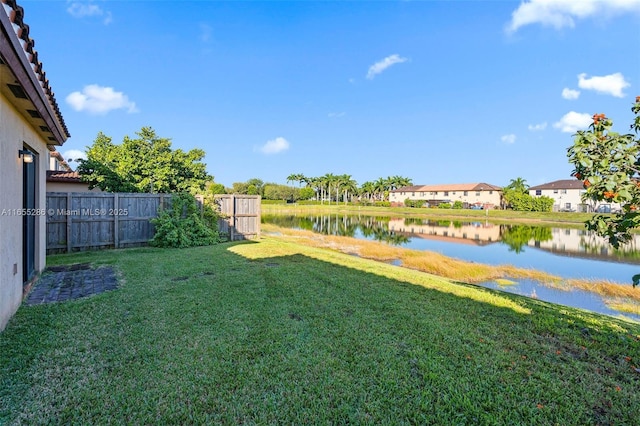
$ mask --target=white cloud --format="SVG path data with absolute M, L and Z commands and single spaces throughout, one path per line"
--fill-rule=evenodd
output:
M 620 72 L 604 76 L 595 76 L 588 78 L 586 73 L 578 74 L 578 86 L 583 89 L 588 90 L 593 90 L 599 93 L 612 95 L 612 96 L 621 98 L 625 96 L 622 90 L 631 85 L 625 79 Z
M 83 151 L 73 149 L 67 151 L 63 154 L 63 158 L 68 162 L 72 160 L 75 162 L 79 159 L 86 159 L 87 157 L 86 153 Z
M 265 154 L 275 154 L 284 151 L 288 150 L 290 146 L 289 142 L 283 137 L 277 137 L 276 139 L 270 140 L 265 143 L 259 150 Z
M 547 126 L 547 122 L 542 122 L 544 123 L 541 123 L 533 125 L 528 125 L 528 130 L 531 131 L 541 131 L 545 130 Z
M 512 18 L 506 29 L 507 33 L 513 33 L 523 26 L 537 23 L 546 26 L 550 26 L 556 29 L 560 29 L 565 27 L 574 28 L 576 19 L 592 17 L 602 18 L 604 16 L 608 17 L 633 11 L 640 12 L 640 0 L 530 0 L 522 2 L 512 14 Z
M 588 127 L 592 121 L 592 116 L 587 113 L 579 113 L 572 111 L 563 116 L 558 122 L 554 123 L 554 127 L 566 133 L 574 133 L 578 130 L 584 129 Z
M 515 143 L 516 139 L 516 135 L 514 134 L 506 134 L 508 135 L 503 135 L 500 140 L 508 144 L 512 144 Z
M 93 17 L 103 17 L 103 23 L 107 25 L 112 22 L 112 15 L 110 11 L 106 11 L 99 6 L 91 2 L 80 2 L 74 1 L 72 2 L 68 2 L 69 4 L 67 11 L 70 15 L 76 18 Z
M 564 88 L 562 92 L 562 97 L 565 99 L 570 100 L 574 100 L 579 98 L 581 92 L 579 90 L 575 90 L 567 88 Z
M 400 57 L 397 53 L 392 55 L 388 56 L 382 60 L 377 62 L 369 67 L 368 74 L 367 72 L 366 78 L 371 80 L 378 74 L 382 73 L 384 71 L 388 68 L 395 64 L 400 63 L 406 62 L 408 58 Z
M 94 84 L 85 86 L 81 92 L 76 91 L 68 95 L 66 98 L 67 103 L 76 111 L 85 111 L 91 114 L 103 115 L 112 110 L 125 109 L 129 113 L 133 113 L 138 112 L 135 103 L 130 101 L 124 93 L 115 91 L 110 87 L 104 87 Z
M 328 115 L 329 118 L 335 118 L 344 117 L 346 114 L 346 112 L 330 112 Z

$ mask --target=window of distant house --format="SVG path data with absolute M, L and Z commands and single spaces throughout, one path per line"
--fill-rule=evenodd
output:
M 490 195 L 494 193 L 493 192 L 491 189 L 489 192 Z
M 566 209 L 571 209 L 571 203 L 566 203 L 565 206 Z
M 535 191 L 535 195 L 539 196 L 540 194 L 541 196 L 541 190 L 539 189 Z
M 464 191 L 463 195 L 464 193 L 464 196 L 468 196 L 468 191 Z
M 444 193 L 444 196 L 448 196 L 449 194 L 448 190 L 447 192 L 446 190 Z
M 553 193 L 556 194 L 558 193 L 558 190 L 556 189 L 554 189 Z
M 481 194 L 482 193 L 478 191 L 474 194 L 477 196 L 480 196 Z
M 420 195 L 421 196 L 423 197 L 425 194 L 424 192 L 421 192 Z
M 559 192 L 562 194 L 567 194 L 567 190 L 565 189 L 563 189 Z
M 413 193 L 410 195 L 415 196 L 415 192 L 411 192 Z

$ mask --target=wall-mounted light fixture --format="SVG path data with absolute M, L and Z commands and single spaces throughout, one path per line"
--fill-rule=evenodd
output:
M 31 151 L 27 150 L 19 150 L 19 158 L 22 157 L 23 162 L 26 163 L 32 163 L 34 159 L 34 155 Z

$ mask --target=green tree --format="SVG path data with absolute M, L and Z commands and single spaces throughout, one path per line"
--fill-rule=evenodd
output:
M 79 162 L 78 171 L 91 190 L 94 186 L 108 192 L 158 192 L 162 193 L 185 192 L 197 193 L 204 191 L 206 184 L 214 179 L 206 173 L 206 164 L 201 161 L 206 154 L 200 149 L 195 149 L 185 152 L 181 149 L 171 150 L 171 139 L 158 137 L 151 127 L 143 127 L 137 134 L 137 138 L 124 137 L 122 144 L 118 145 L 114 144 L 111 138 L 99 132 L 92 146 L 87 147 L 87 159 Z
M 210 195 L 222 194 L 226 194 L 227 192 L 225 186 L 222 184 L 213 182 L 209 182 L 206 187 L 206 193 Z
M 503 189 L 509 189 L 514 190 L 518 192 L 525 193 L 527 193 L 529 186 L 526 182 L 526 180 L 521 177 L 518 177 L 514 179 L 511 179 L 509 185 L 508 185 Z
M 249 185 L 245 182 L 234 182 L 231 189 L 233 194 L 248 194 L 248 189 Z
M 622 209 L 620 213 L 613 215 L 597 215 L 586 222 L 587 229 L 594 231 L 599 235 L 608 238 L 609 243 L 616 248 L 631 240 L 632 230 L 640 225 L 640 140 L 638 136 L 640 129 L 640 96 L 637 96 L 631 109 L 635 117 L 630 127 L 633 133 L 621 134 L 612 130 L 613 121 L 604 114 L 594 114 L 592 123 L 586 131 L 578 131 L 574 136 L 573 144 L 568 150 L 569 161 L 574 167 L 572 175 L 583 181 L 584 188 L 583 201 L 591 200 L 621 203 Z M 636 275 L 633 280 L 635 286 L 640 280 L 640 276 Z
M 263 191 L 264 182 L 260 179 L 256 178 L 251 178 L 253 179 L 250 179 L 246 182 L 247 186 L 247 193 L 250 195 L 262 195 Z
M 302 200 L 308 200 L 312 199 L 315 195 L 315 191 L 311 188 L 310 187 L 306 187 L 304 188 L 300 188 L 299 191 L 299 199 Z
M 511 179 L 509 184 L 503 188 L 503 193 L 502 198 L 505 205 L 513 210 L 526 211 L 531 211 L 533 208 L 533 201 L 529 195 L 528 192 L 529 185 L 527 184 L 525 179 L 521 177 L 514 178 L 516 179 Z

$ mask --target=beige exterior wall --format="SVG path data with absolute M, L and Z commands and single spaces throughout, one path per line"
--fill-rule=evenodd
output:
M 33 152 L 37 154 L 36 208 L 45 208 L 46 192 L 45 179 L 49 158 L 46 143 L 2 95 L 0 95 L 0 169 L 1 173 L 0 186 L 0 330 L 4 329 L 9 319 L 21 304 L 23 293 L 22 270 L 22 217 L 11 213 L 11 209 L 21 209 L 23 205 L 22 159 L 18 157 L 18 151 L 26 145 Z M 46 217 L 40 214 L 36 219 L 35 270 L 40 271 L 45 268 L 46 256 Z
M 391 203 L 398 203 L 402 204 L 406 199 L 415 200 L 450 200 L 452 204 L 456 201 L 460 201 L 464 203 L 474 204 L 478 203 L 483 204 L 490 204 L 499 207 L 501 199 L 501 190 L 464 191 L 456 190 L 454 191 L 398 191 L 389 193 L 389 199 Z
M 94 188 L 91 190 L 88 189 L 88 184 L 79 183 L 63 182 L 46 182 L 46 191 L 49 192 L 102 192 L 98 187 Z

